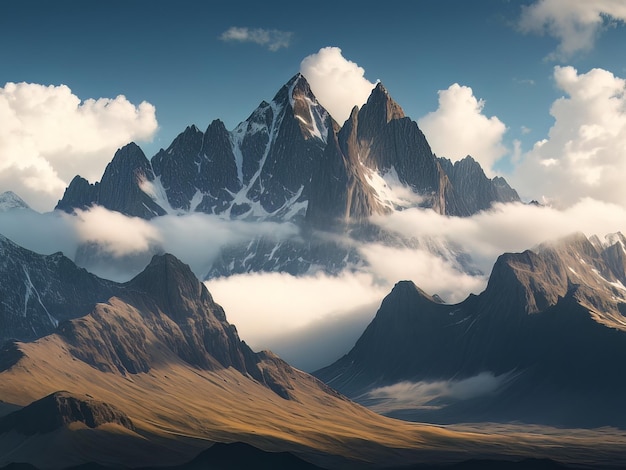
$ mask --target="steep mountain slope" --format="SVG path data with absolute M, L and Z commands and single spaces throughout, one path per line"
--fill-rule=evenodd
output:
M 2 278 L 0 285 L 0 344 L 8 339 L 29 340 L 36 339 L 52 332 L 60 322 L 87 314 L 97 302 L 105 300 L 112 296 L 117 289 L 113 283 L 99 278 L 78 267 L 61 253 L 46 256 L 37 254 L 19 246 L 0 234 L 0 271 Z
M 616 365 L 626 362 L 626 321 L 622 313 L 626 300 L 624 250 L 620 242 L 604 244 L 595 239 L 593 244 L 581 233 L 556 242 L 541 245 L 532 251 L 502 255 L 495 264 L 486 290 L 478 296 L 471 296 L 458 305 L 441 304 L 408 281 L 398 283 L 383 302 L 375 318 L 350 352 L 334 364 L 317 372 L 317 376 L 343 393 L 377 409 L 398 416 L 447 422 L 469 420 L 508 420 L 578 426 L 626 425 L 622 395 L 626 390 L 626 380 Z

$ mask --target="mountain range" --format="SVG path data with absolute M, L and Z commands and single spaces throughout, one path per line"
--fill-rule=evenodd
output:
M 557 241 L 540 245 L 534 249 L 500 256 L 494 266 L 486 290 L 479 295 L 471 295 L 459 304 L 449 305 L 426 293 L 409 281 L 399 282 L 384 300 L 376 316 L 350 352 L 335 363 L 314 374 L 352 399 L 393 416 L 435 422 L 513 421 L 578 427 L 625 426 L 626 422 L 623 402 L 626 380 L 619 371 L 626 358 L 626 257 L 624 236 L 618 233 L 602 240 L 579 233 Z
M 118 150 L 99 181 L 92 184 L 78 175 L 73 179 L 55 209 L 71 212 L 97 205 L 131 216 L 149 219 L 167 214 L 206 213 L 232 220 L 292 222 L 299 228 L 301 236 L 299 240 L 278 241 L 260 236 L 252 245 L 245 243 L 224 250 L 204 277 L 211 277 L 251 271 L 283 271 L 298 275 L 319 267 L 332 273 L 363 260 L 349 246 L 320 235 L 320 231 L 347 234 L 358 239 L 372 236 L 368 221 L 370 216 L 413 207 L 431 208 L 441 214 L 467 216 L 489 208 L 493 203 L 519 201 L 519 196 L 502 177 L 487 178 L 479 164 L 469 156 L 455 163 L 434 155 L 423 133 L 379 82 L 362 108 L 355 107 L 347 121 L 341 127 L 319 103 L 302 74 L 297 74 L 280 89 L 271 102 L 262 102 L 246 120 L 229 132 L 220 120 L 213 121 L 203 134 L 195 125 L 187 127 L 167 149 L 162 149 L 149 160 L 138 146 L 132 143 Z M 77 261 L 88 268 L 90 253 L 83 250 Z

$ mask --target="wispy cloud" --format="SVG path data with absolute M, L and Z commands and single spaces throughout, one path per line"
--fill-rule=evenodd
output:
M 490 372 L 483 372 L 478 375 L 458 380 L 448 380 L 412 382 L 406 381 L 374 389 L 364 395 L 361 399 L 369 404 L 376 411 L 380 413 L 386 413 L 396 410 L 412 408 L 440 408 L 451 402 L 466 400 L 482 396 L 496 394 L 502 386 L 515 376 L 510 373 L 497 376 Z
M 560 41 L 556 51 L 549 55 L 547 59 L 566 59 L 578 52 L 591 50 L 602 29 L 608 26 L 626 22 L 626 4 L 621 0 L 539 0 L 533 4 L 523 8 L 519 23 L 521 31 L 549 35 Z
M 251 42 L 266 47 L 271 51 L 276 51 L 280 49 L 289 47 L 293 34 L 292 32 L 283 31 L 272 29 L 240 27 L 233 26 L 221 34 L 219 39 L 226 42 Z

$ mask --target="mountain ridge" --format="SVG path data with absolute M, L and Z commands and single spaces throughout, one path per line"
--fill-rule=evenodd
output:
M 383 301 L 377 314 L 350 352 L 333 364 L 313 374 L 356 401 L 391 415 L 438 422 L 522 420 L 533 423 L 581 426 L 626 425 L 620 413 L 620 396 L 626 389 L 626 381 L 612 369 L 612 364 L 626 361 L 626 324 L 622 312 L 626 296 L 624 263 L 621 243 L 593 243 L 584 234 L 577 233 L 554 242 L 545 243 L 525 252 L 503 254 L 496 261 L 486 288 L 480 295 L 471 295 L 459 304 L 442 304 L 409 281 L 399 282 Z M 413 403 L 403 403 L 395 397 L 398 387 L 415 387 Z M 463 388 L 483 391 L 470 400 L 468 393 L 454 392 Z

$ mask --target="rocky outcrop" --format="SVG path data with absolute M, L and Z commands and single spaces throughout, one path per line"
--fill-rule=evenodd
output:
M 134 430 L 133 424 L 129 417 L 112 405 L 84 396 L 77 396 L 67 392 L 55 392 L 19 410 L 0 418 L 0 433 L 13 432 L 29 436 L 37 434 L 46 434 L 74 423 L 81 423 L 90 428 L 96 428 L 104 424 L 116 424 L 130 430 Z

